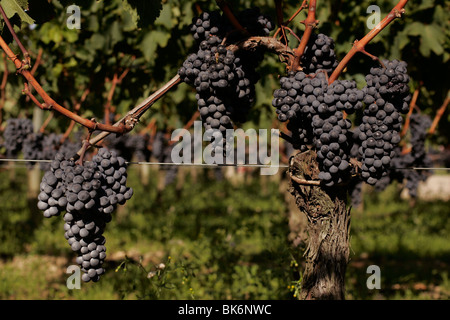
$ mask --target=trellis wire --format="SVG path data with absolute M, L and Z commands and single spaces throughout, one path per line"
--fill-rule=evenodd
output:
M 156 162 L 146 162 L 134 161 L 125 162 L 129 165 L 150 165 L 169 166 L 173 165 L 178 166 L 211 167 L 244 167 L 267 168 L 273 167 L 286 168 L 290 166 L 282 164 L 278 165 L 250 164 L 217 164 L 195 163 L 178 163 Z M 38 163 L 50 163 L 54 160 L 23 159 L 0 159 L 0 162 L 25 163 L 33 162 Z M 441 170 L 450 171 L 450 168 L 442 167 L 406 167 L 402 168 L 398 167 L 392 167 L 389 169 L 402 170 Z

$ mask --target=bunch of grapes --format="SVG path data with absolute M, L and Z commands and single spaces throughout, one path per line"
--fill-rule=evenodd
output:
M 353 113 L 362 107 L 363 92 L 357 89 L 355 83 L 350 81 L 336 81 L 328 86 L 326 73 L 321 69 L 312 74 L 307 74 L 302 71 L 291 73 L 286 77 L 281 77 L 280 82 L 281 88 L 274 91 L 274 96 L 272 104 L 276 109 L 279 120 L 283 122 L 289 120 L 287 127 L 292 133 L 292 138 L 295 148 L 305 152 L 311 145 L 315 147 L 321 171 L 319 177 L 326 186 L 332 186 L 343 181 L 349 175 L 349 143 L 347 139 L 348 132 L 352 124 L 348 119 L 344 119 L 343 111 Z
M 43 160 L 42 155 L 43 144 L 45 136 L 41 133 L 34 133 L 27 135 L 22 144 L 22 151 L 24 159 L 29 160 Z M 32 161 L 27 162 L 27 167 L 31 169 L 36 163 Z
M 387 175 L 375 185 L 376 189 L 380 191 L 385 189 L 392 181 L 397 181 L 400 183 L 405 183 L 404 187 L 408 190 L 409 194 L 412 198 L 416 198 L 419 182 L 424 181 L 428 178 L 431 173 L 429 170 L 412 170 L 412 168 L 431 168 L 433 164 L 425 148 L 425 142 L 428 130 L 430 127 L 432 122 L 429 116 L 422 114 L 412 114 L 410 118 L 410 137 L 411 151 L 404 153 L 400 147 L 394 148 L 395 156 L 393 159 Z
M 303 69 L 306 73 L 313 73 L 319 70 L 324 70 L 329 76 L 338 65 L 338 61 L 334 50 L 335 46 L 334 40 L 326 35 L 321 33 L 317 34 L 313 33 L 308 41 L 304 54 L 302 55 L 301 62 Z
M 407 74 L 406 63 L 395 60 L 391 61 L 383 60 L 384 67 L 374 67 L 370 69 L 370 74 L 366 76 L 367 85 L 364 89 L 365 96 L 364 101 L 365 105 L 364 114 L 360 128 L 359 138 L 361 142 L 360 152 L 362 159 L 362 171 L 361 175 L 364 181 L 371 185 L 375 185 L 377 181 L 387 174 L 391 160 L 395 155 L 394 148 L 400 141 L 400 132 L 403 119 L 401 115 L 408 112 L 411 97 L 408 84 L 409 78 Z
M 126 135 L 117 136 L 112 134 L 104 139 L 105 143 L 109 150 L 114 150 L 118 155 L 122 157 L 127 161 L 131 161 L 134 155 L 137 161 L 143 162 L 149 160 L 151 154 L 148 148 L 149 142 L 149 138 L 148 134 L 142 134 Z
M 33 125 L 31 120 L 26 118 L 12 118 L 7 120 L 7 124 L 5 129 L 3 133 L 4 142 L 4 146 L 6 149 L 6 157 L 15 157 L 21 152 L 24 140 L 31 134 L 33 133 Z
M 199 42 L 207 39 L 211 36 L 219 36 L 220 29 L 219 28 L 222 22 L 222 17 L 219 11 L 214 11 L 210 12 L 204 12 L 198 17 L 194 17 L 190 26 L 190 30 L 195 40 Z
M 126 162 L 113 151 L 101 148 L 91 161 L 80 164 L 71 159 L 67 158 L 61 153 L 57 153 L 51 164 L 51 169 L 44 174 L 40 186 L 40 193 L 38 197 L 38 208 L 43 211 L 44 217 L 48 218 L 59 215 L 65 211 L 64 218 L 64 235 L 73 251 L 78 255 L 76 260 L 84 273 L 82 277 L 83 281 L 97 281 L 104 272 L 102 265 L 106 256 L 105 239 L 103 235 L 106 224 L 111 221 L 111 215 L 118 205 L 122 205 L 132 197 L 133 190 L 126 186 L 127 179 Z
M 349 178 L 350 170 L 350 145 L 348 139 L 349 131 L 352 125 L 351 121 L 344 118 L 344 113 L 341 111 L 344 106 L 343 101 L 348 100 L 347 95 L 354 94 L 351 92 L 347 92 L 346 89 L 350 90 L 355 87 L 349 82 L 341 83 L 337 81 L 330 85 L 326 81 L 322 81 L 322 87 L 316 86 L 314 90 L 317 94 L 316 99 L 311 105 L 314 116 L 312 118 L 313 133 L 315 138 L 314 145 L 317 151 L 317 155 L 320 170 L 319 179 L 323 181 L 326 186 L 332 186 L 340 183 Z M 348 108 L 348 113 L 353 113 L 356 109 L 357 103 L 351 104 L 355 109 Z M 316 88 L 321 88 L 321 90 L 316 90 Z
M 226 48 L 226 42 L 239 40 L 242 35 L 238 33 L 234 33 L 231 25 L 226 18 L 215 11 L 202 13 L 199 17 L 194 18 L 191 27 L 191 31 L 199 46 L 197 53 L 191 54 L 178 71 L 182 81 L 196 88 L 196 97 L 202 121 L 206 130 L 213 129 L 221 132 L 222 138 L 214 138 L 215 146 L 214 152 L 218 154 L 225 153 L 231 148 L 231 141 L 227 141 L 224 135 L 227 129 L 233 129 L 233 122 L 245 122 L 248 113 L 255 100 L 255 84 L 259 79 L 259 75 L 255 70 L 263 58 L 262 54 L 250 55 L 242 52 L 236 53 Z M 268 35 L 273 28 L 271 21 L 265 16 L 261 14 L 258 8 L 254 8 L 243 11 L 237 15 L 238 21 L 251 33 L 257 35 Z

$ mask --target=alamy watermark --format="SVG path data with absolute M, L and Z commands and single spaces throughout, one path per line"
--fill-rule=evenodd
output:
M 69 5 L 71 6 L 67 7 L 66 13 L 71 15 L 67 18 L 66 22 L 66 25 L 68 29 L 81 29 L 81 11 L 79 6 L 75 5 Z
M 245 164 L 261 166 L 261 175 L 273 175 L 277 173 L 279 168 L 279 129 L 271 129 L 270 136 L 267 129 L 248 129 L 245 131 L 242 129 L 227 129 L 223 131 L 212 129 L 207 130 L 203 133 L 203 126 L 201 121 L 195 121 L 193 135 L 188 129 L 176 129 L 172 134 L 171 140 L 174 141 L 181 137 L 182 141 L 175 145 L 172 151 L 171 156 L 172 162 L 178 164 L 195 164 L 240 165 Z M 209 141 L 210 143 L 203 149 L 203 141 Z M 219 151 L 225 150 L 225 152 L 216 152 Z
M 366 282 L 366 284 L 367 288 L 371 290 L 376 289 L 381 289 L 381 271 L 379 266 L 375 265 L 371 265 L 367 268 L 366 272 L 367 274 L 371 274 L 368 278 Z
M 71 265 L 67 268 L 66 273 L 68 274 L 72 274 L 67 278 L 66 283 L 66 285 L 69 290 L 78 289 L 82 288 L 81 287 L 81 271 L 79 266 L 75 265 Z
M 369 16 L 366 22 L 367 27 L 371 30 L 375 28 L 380 28 L 379 24 L 381 20 L 381 10 L 379 6 L 375 5 L 371 5 L 367 8 L 366 13 L 371 13 L 373 14 Z

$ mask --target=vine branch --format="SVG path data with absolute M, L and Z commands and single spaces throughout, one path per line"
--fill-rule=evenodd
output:
M 304 9 L 308 8 L 307 1 L 308 3 L 308 0 L 304 0 L 302 3 L 302 4 L 297 10 L 288 20 L 283 22 L 277 29 L 273 36 L 273 38 L 276 38 L 279 33 L 280 31 L 281 33 L 282 28 L 286 28 L 286 27 L 300 12 Z
M 295 52 L 295 58 L 291 66 L 289 70 L 296 71 L 300 70 L 300 62 L 310 38 L 314 28 L 316 28 L 319 22 L 316 18 L 316 0 L 312 0 L 309 2 L 308 13 L 307 18 L 302 22 L 305 26 L 305 30 L 299 45 Z
M 78 112 L 80 110 L 81 106 L 81 105 L 86 99 L 90 91 L 90 89 L 88 88 L 86 89 L 85 89 L 79 101 L 75 104 L 74 108 L 74 112 Z M 60 143 L 62 143 L 68 138 L 74 127 L 76 122 L 73 120 L 72 119 L 68 127 L 61 138 Z
M 368 33 L 360 40 L 355 40 L 352 48 L 347 54 L 341 61 L 332 74 L 329 79 L 329 84 L 335 81 L 348 64 L 349 62 L 357 52 L 365 53 L 365 46 L 377 35 L 392 22 L 395 18 L 400 18 L 405 11 L 403 7 L 407 4 L 408 0 L 400 0 L 397 4 L 383 20 L 379 22 L 375 28 L 374 28 Z
M 110 126 L 86 119 L 68 110 L 59 104 L 49 96 L 34 77 L 31 72 L 24 67 L 24 62 L 19 60 L 1 36 L 0 37 L 0 45 L 8 58 L 13 62 L 18 73 L 22 75 L 28 82 L 30 86 L 34 88 L 44 102 L 43 104 L 39 103 L 35 97 L 30 92 L 29 88 L 25 88 L 26 93 L 40 108 L 48 110 L 52 109 L 86 127 L 91 130 L 95 130 L 108 131 L 118 133 L 124 133 L 131 130 L 131 128 L 121 124 L 117 126 Z
M 121 83 L 125 77 L 128 73 L 130 69 L 128 68 L 127 67 L 119 77 L 117 73 L 115 73 L 112 80 L 111 81 L 111 87 L 108 93 L 107 97 L 107 101 L 104 108 L 105 109 L 105 113 L 104 117 L 105 119 L 105 123 L 110 126 L 110 114 L 112 105 L 112 101 L 115 90 L 117 85 L 121 84 Z
M 21 42 L 14 30 L 14 29 L 9 20 L 2 6 L 0 4 L 0 13 L 11 34 L 22 52 L 24 59 L 25 62 L 23 67 L 30 67 L 31 63 L 30 56 L 28 52 Z
M 157 101 L 165 94 L 171 89 L 177 86 L 181 81 L 180 76 L 177 74 L 170 80 L 164 85 L 143 101 L 137 106 L 130 111 L 123 117 L 112 126 L 120 126 L 124 125 L 132 129 L 139 120 L 142 115 Z M 107 131 L 103 131 L 97 135 L 93 138 L 88 141 L 91 146 L 96 144 L 108 136 L 111 132 Z M 78 150 L 77 155 L 80 157 L 82 150 Z
M 3 108 L 6 101 L 6 89 L 7 81 L 9 73 L 7 64 L 7 60 L 4 53 L 2 51 L 2 55 L 4 71 L 2 78 L 2 81 L 0 87 L 0 127 L 3 122 Z
M 430 128 L 428 132 L 428 135 L 432 135 L 435 133 L 438 123 L 443 115 L 450 101 L 450 95 L 447 95 L 446 99 L 438 110 Z
M 234 51 L 244 50 L 249 51 L 253 51 L 260 47 L 264 47 L 267 51 L 278 54 L 279 56 L 284 58 L 288 65 L 290 65 L 294 59 L 295 55 L 294 51 L 281 42 L 276 39 L 269 37 L 253 36 L 234 44 L 227 46 L 227 49 Z
M 300 185 L 318 186 L 322 185 L 320 180 L 309 180 L 301 179 L 295 176 L 290 173 L 290 176 L 291 180 L 295 182 Z
M 400 134 L 401 139 L 402 138 L 406 135 L 410 122 L 410 118 L 416 104 L 417 99 L 419 94 L 420 88 L 419 86 L 414 92 L 413 96 L 410 103 L 409 110 L 406 116 L 405 123 Z

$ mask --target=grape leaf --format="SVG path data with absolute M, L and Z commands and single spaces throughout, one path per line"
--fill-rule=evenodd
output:
M 127 0 L 126 0 L 122 0 L 123 7 L 131 16 L 133 21 L 137 28 L 142 28 L 151 25 L 159 16 L 162 9 L 162 3 L 160 0 L 156 1 Z
M 29 24 L 34 24 L 34 20 L 23 10 L 28 9 L 28 0 L 1 0 L 0 3 L 3 8 L 8 19 L 13 17 L 16 13 L 19 16 L 22 21 L 24 21 Z
M 420 36 L 421 45 L 419 49 L 421 53 L 424 57 L 430 57 L 430 53 L 433 52 L 437 55 L 441 55 L 444 53 L 444 49 L 442 45 L 445 41 L 445 35 L 439 27 L 433 24 L 426 25 L 422 23 L 418 22 L 414 22 L 405 27 L 405 32 L 410 36 Z

